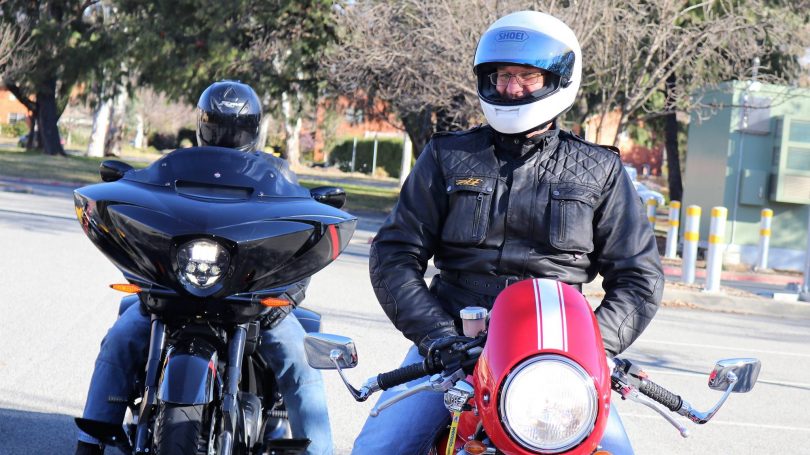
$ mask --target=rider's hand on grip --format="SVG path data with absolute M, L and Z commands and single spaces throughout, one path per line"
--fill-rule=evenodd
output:
M 430 346 L 425 357 L 424 365 L 426 370 L 431 373 L 437 373 L 446 370 L 456 370 L 468 366 L 466 360 L 468 360 L 467 350 L 463 347 L 476 339 L 455 335 L 441 338 L 433 342 Z

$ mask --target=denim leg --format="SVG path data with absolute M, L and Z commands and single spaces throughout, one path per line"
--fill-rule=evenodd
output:
M 332 436 L 327 408 L 326 394 L 320 371 L 311 368 L 306 359 L 303 343 L 305 333 L 299 321 L 291 313 L 276 326 L 270 330 L 263 331 L 259 352 L 275 373 L 278 385 L 286 405 L 293 437 L 300 438 L 309 438 L 311 442 L 306 452 L 310 455 L 324 455 L 331 454 L 333 450 Z
M 633 455 L 633 450 L 615 405 L 612 402 L 611 405 L 606 428 L 602 438 L 599 444 L 601 448 L 615 455 Z
M 135 304 L 130 307 L 116 320 L 101 343 L 90 384 L 82 418 L 116 424 L 122 423 L 126 410 L 125 400 L 131 395 L 138 369 L 144 368 L 148 351 L 150 328 L 150 317 L 142 314 L 139 305 Z M 90 443 L 100 442 L 83 432 L 79 431 L 78 440 Z M 115 402 L 109 402 L 111 397 Z
M 422 392 L 407 398 L 382 411 L 377 417 L 368 417 L 354 444 L 352 455 L 376 454 L 397 455 L 415 455 L 435 433 L 437 428 L 447 420 L 448 412 L 444 405 L 443 394 L 436 392 Z M 427 378 L 421 378 L 383 392 L 376 403 L 379 403 L 423 382 Z M 416 346 L 412 346 L 401 365 L 403 366 L 423 361 L 423 357 L 419 354 Z

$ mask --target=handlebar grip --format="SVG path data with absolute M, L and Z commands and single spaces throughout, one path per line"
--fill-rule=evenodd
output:
M 642 379 L 639 387 L 639 391 L 650 398 L 666 407 L 673 412 L 677 411 L 681 408 L 683 401 L 680 396 L 671 392 L 651 381 L 647 379 Z
M 384 373 L 380 373 L 377 377 L 377 382 L 380 389 L 385 390 L 398 385 L 406 383 L 412 380 L 420 378 L 429 374 L 426 369 L 423 363 L 416 363 Z

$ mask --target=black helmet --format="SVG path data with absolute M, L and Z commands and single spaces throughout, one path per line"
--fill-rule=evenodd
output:
M 197 105 L 198 116 L 197 123 L 197 140 L 199 146 L 215 146 L 231 148 L 243 151 L 253 151 L 256 147 L 259 134 L 261 115 L 261 107 L 259 99 L 255 91 L 249 86 L 238 81 L 224 80 L 212 84 L 201 95 Z

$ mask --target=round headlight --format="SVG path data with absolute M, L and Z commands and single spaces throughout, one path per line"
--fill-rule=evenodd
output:
M 569 449 L 580 443 L 592 430 L 597 416 L 598 406 L 597 394 L 593 381 L 579 365 L 561 356 L 542 356 L 525 361 L 507 376 L 501 395 L 500 408 L 501 416 L 510 435 L 519 443 L 525 447 L 546 453 L 558 453 Z
M 216 284 L 227 270 L 230 262 L 230 256 L 227 250 L 219 244 L 210 240 L 193 240 L 183 245 L 178 249 L 177 256 L 178 272 L 181 281 L 185 283 L 200 289 L 206 289 Z

